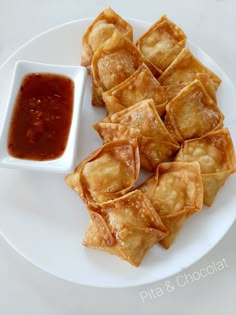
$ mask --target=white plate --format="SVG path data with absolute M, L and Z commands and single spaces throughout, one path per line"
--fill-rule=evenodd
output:
M 83 247 L 81 243 L 88 225 L 89 219 L 84 205 L 79 198 L 65 183 L 62 175 L 44 174 L 8 169 L 0 169 L 0 233 L 16 250 L 34 264 L 46 271 L 59 277 L 80 284 L 101 287 L 125 287 L 145 284 L 160 280 L 179 272 L 192 264 L 210 251 L 219 241 L 229 229 L 236 217 L 236 196 L 235 192 L 236 176 L 231 176 L 219 193 L 211 208 L 204 208 L 202 212 L 191 217 L 184 226 L 175 243 L 168 251 L 156 246 L 147 254 L 140 268 L 131 267 L 128 263 L 108 254 Z M 0 117 L 5 114 L 6 104 L 8 96 L 13 69 L 16 61 L 22 59 L 46 63 L 75 65 L 80 63 L 81 37 L 92 20 L 88 19 L 65 24 L 42 34 L 26 44 L 9 57 L 0 70 Z M 206 65 L 218 74 L 224 80 L 218 91 L 219 105 L 225 115 L 225 126 L 229 127 L 235 144 L 236 136 L 236 130 L 234 126 L 236 119 L 236 92 L 230 80 L 220 68 L 201 50 L 192 44 L 188 43 L 194 54 Z M 104 109 L 91 107 L 90 79 L 88 78 L 82 110 L 79 143 L 79 162 L 101 144 L 101 140 L 91 126 L 96 121 L 105 115 Z M 130 19 L 135 31 L 135 38 L 139 37 L 151 24 Z

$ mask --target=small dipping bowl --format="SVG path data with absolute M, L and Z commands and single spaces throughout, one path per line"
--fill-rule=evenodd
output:
M 84 92 L 87 73 L 86 67 L 78 66 L 57 65 L 49 64 L 45 64 L 22 60 L 17 62 L 14 69 L 12 82 L 9 99 L 7 105 L 6 114 L 4 118 L 2 130 L 0 132 L 0 167 L 17 168 L 38 171 L 47 171 L 66 174 L 74 168 L 78 157 L 78 139 L 80 116 Z M 22 84 L 25 78 L 30 75 L 34 76 L 38 75 L 65 78 L 73 84 L 73 90 L 72 111 L 70 123 L 67 140 L 65 142 L 65 147 L 62 152 L 58 157 L 46 159 L 22 157 L 19 157 L 11 153 L 8 148 L 12 121 L 15 112 L 15 108 Z M 47 128 L 43 131 L 47 133 Z M 54 142 L 56 137 L 55 135 Z

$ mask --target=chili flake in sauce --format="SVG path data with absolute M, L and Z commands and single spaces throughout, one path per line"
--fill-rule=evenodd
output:
M 11 156 L 19 158 L 42 161 L 45 160 L 51 160 L 60 157 L 64 152 L 67 142 L 72 118 L 74 91 L 74 82 L 69 78 L 61 75 L 45 73 L 33 73 L 28 75 L 23 79 L 16 101 L 10 125 L 8 140 L 8 150 Z

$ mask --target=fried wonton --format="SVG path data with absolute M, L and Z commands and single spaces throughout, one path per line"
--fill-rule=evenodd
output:
M 166 162 L 160 164 L 157 169 L 155 174 L 151 177 L 138 188 L 149 198 L 156 211 L 160 216 L 169 233 L 165 238 L 160 241 L 160 243 L 165 249 L 169 248 L 174 241 L 181 228 L 188 217 L 202 209 L 203 201 L 203 190 L 199 162 Z
M 139 266 L 145 255 L 151 247 L 167 235 L 167 230 L 148 198 L 146 198 L 142 192 L 136 190 L 118 198 L 104 203 L 92 205 L 88 205 L 88 209 L 90 213 L 91 220 L 83 242 L 85 246 L 94 248 L 105 251 L 111 254 L 116 255 L 135 266 Z
M 119 31 L 115 30 L 112 35 L 95 53 L 92 60 L 92 68 L 93 88 L 92 103 L 93 105 L 104 106 L 104 103 L 102 97 L 102 93 L 110 89 L 119 84 L 126 79 L 136 71 L 142 63 L 146 63 L 154 75 L 160 75 L 161 71 L 154 66 L 149 63 L 141 54 L 133 43 L 121 34 Z
M 196 73 L 207 73 L 212 81 L 215 91 L 221 83 L 221 79 L 213 72 L 202 64 L 191 52 L 188 48 L 184 48 L 176 58 L 170 65 L 162 74 L 158 79 L 161 85 L 172 85 L 179 84 L 184 82 L 187 83 L 191 82 L 196 79 Z
M 81 65 L 87 67 L 91 65 L 93 55 L 98 48 L 108 39 L 112 36 L 114 30 L 118 30 L 120 32 L 125 36 L 132 41 L 133 39 L 133 29 L 131 25 L 123 19 L 114 11 L 108 6 L 105 10 L 100 13 L 89 27 L 83 36 L 82 42 L 81 61 Z
M 202 84 L 205 90 L 215 103 L 217 103 L 216 92 L 213 82 L 210 77 L 209 74 L 205 73 L 196 73 L 196 79 L 198 79 Z M 182 82 L 182 83 L 175 84 L 169 85 L 164 85 L 163 88 L 169 101 L 170 101 L 179 94 L 180 91 L 185 87 L 191 83 Z
M 99 134 L 105 143 L 113 140 L 128 139 L 138 139 L 141 165 L 143 168 L 149 171 L 153 171 L 157 166 L 157 165 L 173 155 L 179 148 L 178 144 L 169 133 L 162 121 L 157 111 L 153 100 L 149 99 L 140 102 L 128 108 L 113 114 L 114 115 L 109 116 L 109 121 L 105 121 L 97 122 L 94 126 L 95 129 Z
M 204 202 L 208 207 L 212 204 L 218 191 L 224 184 L 226 180 L 230 175 L 236 171 L 236 161 L 234 148 L 232 140 L 228 129 L 224 128 L 219 130 L 210 132 L 200 138 L 196 139 L 188 140 L 183 143 L 179 152 L 176 157 L 176 161 L 195 161 L 199 162 L 201 170 L 203 184 L 204 190 Z
M 163 88 L 146 65 L 142 64 L 132 75 L 118 85 L 109 90 L 102 95 L 108 114 L 111 114 L 131 106 L 143 100 L 152 98 L 155 102 L 156 108 L 160 116 L 163 116 L 167 102 L 167 97 L 165 92 Z
M 186 36 L 182 30 L 171 21 L 164 15 L 143 34 L 138 40 L 136 45 L 142 54 L 153 64 L 160 69 L 164 71 L 168 67 L 181 51 L 185 46 L 186 40 Z
M 180 91 L 178 95 L 168 103 L 166 109 L 165 124 L 167 128 L 174 138 L 180 143 L 187 139 L 196 138 L 202 136 L 210 131 L 215 130 L 222 128 L 224 116 L 220 110 L 204 88 L 202 84 L 199 80 L 195 80 Z
M 104 145 L 92 153 L 75 168 L 74 172 L 66 176 L 65 180 L 68 185 L 77 192 L 85 203 L 90 203 L 103 202 L 124 195 L 132 189 L 138 177 L 140 168 L 139 151 L 137 142 L 135 139 L 131 142 L 127 140 L 110 142 Z
M 196 73 L 196 79 L 198 79 L 202 84 L 205 90 L 215 103 L 216 105 L 217 103 L 216 92 L 215 87 L 213 81 L 210 77 L 209 74 L 205 73 Z
M 168 85 L 164 85 L 163 87 L 168 99 L 168 101 L 170 101 L 177 96 L 182 89 L 188 85 L 188 83 L 180 83 L 178 84 Z

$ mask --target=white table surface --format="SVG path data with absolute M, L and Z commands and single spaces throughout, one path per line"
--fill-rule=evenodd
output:
M 189 276 L 187 283 L 180 282 L 176 284 L 176 275 L 160 282 L 140 287 L 125 289 L 100 289 L 81 286 L 58 279 L 51 275 L 46 273 L 32 265 L 12 249 L 4 240 L 0 237 L 0 315 L 11 315 L 41 315 L 116 314 L 171 314 L 236 315 L 236 253 L 235 249 L 236 229 L 235 223 L 222 241 L 205 257 L 183 272 L 179 276 L 195 275 L 205 269 L 224 261 L 224 268 L 192 282 Z M 236 86 L 236 0 L 147 0 L 143 1 L 131 0 L 108 1 L 102 0 L 0 0 L 0 64 L 21 45 L 36 35 L 50 28 L 66 22 L 86 17 L 94 17 L 108 5 L 124 17 L 131 17 L 152 22 L 165 13 L 173 20 L 182 27 L 190 39 L 208 53 L 224 70 Z M 170 293 L 166 288 L 166 282 L 175 283 L 174 289 Z

